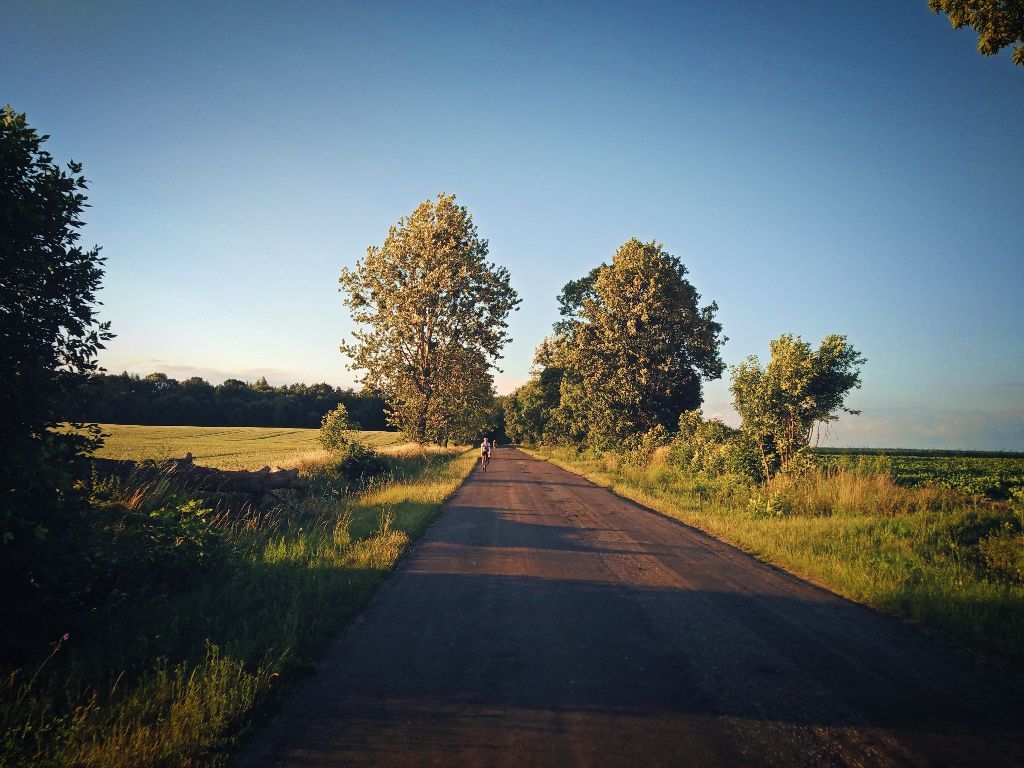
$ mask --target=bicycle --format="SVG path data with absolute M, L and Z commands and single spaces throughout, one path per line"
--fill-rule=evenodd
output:
M 486 452 L 481 455 L 481 463 L 483 471 L 486 472 L 490 461 L 490 452 Z

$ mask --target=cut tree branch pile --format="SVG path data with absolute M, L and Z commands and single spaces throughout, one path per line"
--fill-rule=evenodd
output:
M 101 477 L 117 476 L 125 480 L 153 480 L 161 478 L 171 478 L 186 485 L 190 489 L 226 493 L 244 493 L 261 496 L 274 490 L 287 489 L 304 489 L 308 487 L 308 479 L 299 476 L 297 469 L 280 469 L 272 472 L 268 465 L 257 471 L 235 470 L 221 470 L 194 464 L 192 456 L 190 452 L 182 459 L 173 459 L 158 463 L 93 458 L 92 463 L 94 472 Z

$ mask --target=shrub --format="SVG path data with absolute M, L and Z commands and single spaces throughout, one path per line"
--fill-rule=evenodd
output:
M 339 461 L 335 466 L 335 471 L 340 478 L 346 492 L 362 489 L 372 480 L 389 474 L 391 467 L 387 460 L 379 454 L 357 443 L 349 443 L 344 449 Z
M 75 550 L 52 548 L 45 553 L 55 569 L 68 578 L 61 590 L 43 589 L 16 617 L 17 629 L 0 637 L 4 657 L 17 661 L 30 655 L 42 643 L 69 630 L 76 632 L 95 611 L 114 607 L 130 599 L 142 599 L 186 591 L 198 585 L 211 568 L 224 561 L 230 552 L 225 536 L 211 523 L 212 511 L 200 500 L 188 499 L 180 489 L 163 480 L 140 487 L 107 483 L 93 496 L 86 524 L 76 531 Z
M 90 553 L 80 545 L 88 534 L 90 522 L 87 500 L 80 486 L 83 464 L 78 460 L 100 443 L 99 429 L 92 425 L 72 434 L 54 429 L 77 397 L 88 374 L 96 370 L 96 353 L 111 336 L 108 323 L 98 323 L 96 295 L 104 272 L 98 248 L 85 249 L 79 243 L 86 205 L 86 183 L 80 163 L 70 162 L 62 169 L 42 146 L 48 138 L 29 127 L 25 117 L 8 105 L 0 110 L 0 276 L 0 429 L 4 450 L 0 466 L 0 612 L 5 625 L 0 637 L 0 657 L 10 643 L 46 626 L 47 603 L 63 601 L 66 585 L 72 584 Z
M 330 451 L 341 451 L 351 444 L 347 433 L 355 428 L 344 405 L 340 403 L 335 409 L 326 413 L 322 420 L 318 440 L 323 448 Z
M 761 460 L 754 443 L 741 431 L 730 427 L 719 419 L 705 420 L 699 411 L 685 411 L 679 418 L 679 431 L 670 443 L 672 456 L 677 464 L 690 471 L 715 476 L 726 474 L 739 475 L 756 482 L 764 480 Z
M 817 473 L 819 469 L 819 464 L 809 449 L 805 448 L 796 452 L 792 457 L 779 471 L 777 477 L 796 478 L 808 477 Z
M 228 553 L 227 543 L 222 533 L 213 526 L 210 520 L 212 512 L 199 500 L 162 499 L 155 505 L 146 504 L 134 509 L 122 504 L 116 504 L 104 510 L 97 510 L 97 535 L 93 549 L 95 566 L 91 591 L 98 597 L 117 602 L 129 596 L 140 597 L 150 594 L 166 594 L 190 589 L 200 582 L 205 572 L 225 559 Z
M 772 519 L 786 517 L 789 511 L 783 499 L 778 494 L 767 494 L 755 493 L 750 498 L 748 504 L 748 511 L 753 518 L 758 519 Z
M 957 516 L 948 523 L 937 530 L 936 535 L 939 546 L 945 545 L 951 551 L 964 550 L 979 547 L 982 541 L 995 536 L 1013 536 L 1022 534 L 1021 521 L 1013 512 L 1005 511 L 998 512 L 982 509 L 973 509 Z
M 1024 534 L 1017 533 L 1015 536 L 1012 531 L 1007 530 L 996 534 L 993 534 L 979 542 L 979 552 L 985 567 L 989 574 L 1001 580 L 1019 583 L 1024 583 Z
M 757 444 L 767 479 L 776 473 L 771 464 L 781 467 L 789 463 L 799 451 L 809 446 L 816 425 L 834 422 L 841 413 L 855 414 L 859 412 L 845 407 L 845 400 L 851 390 L 860 387 L 859 367 L 866 361 L 842 335 L 827 335 L 816 351 L 798 336 L 784 334 L 771 342 L 771 359 L 764 368 L 754 355 L 733 369 L 732 384 L 733 404 L 742 419 L 743 429 Z
M 639 466 L 644 466 L 650 462 L 654 454 L 658 449 L 668 445 L 670 441 L 670 436 L 667 430 L 660 424 L 631 440 L 627 441 L 624 445 L 627 461 L 632 464 Z

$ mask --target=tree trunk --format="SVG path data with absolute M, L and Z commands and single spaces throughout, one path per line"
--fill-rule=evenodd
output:
M 128 461 L 95 458 L 90 461 L 97 476 L 116 476 L 128 480 L 150 481 L 165 478 L 181 483 L 190 490 L 230 493 L 244 493 L 260 496 L 272 490 L 285 489 L 306 489 L 309 481 L 298 475 L 297 469 L 271 471 L 268 465 L 257 471 L 231 471 L 195 465 L 189 452 L 183 459 L 173 459 L 153 465 Z

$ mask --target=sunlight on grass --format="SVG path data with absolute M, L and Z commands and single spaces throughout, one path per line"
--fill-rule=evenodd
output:
M 190 587 L 138 601 L 126 594 L 100 609 L 91 624 L 67 644 L 59 644 L 39 668 L 4 669 L 0 684 L 0 765 L 38 764 L 111 768 L 175 765 L 224 765 L 233 744 L 253 724 L 267 702 L 279 700 L 290 684 L 319 657 L 328 639 L 368 601 L 418 534 L 427 527 L 475 464 L 474 452 L 458 449 L 417 451 L 405 449 L 392 461 L 393 473 L 359 496 L 339 498 L 325 481 L 315 479 L 310 495 L 275 514 L 252 512 L 242 521 L 218 517 L 234 554 Z
M 102 424 L 101 428 L 108 436 L 103 447 L 96 454 L 98 458 L 121 459 L 139 461 L 149 459 L 157 461 L 181 457 L 190 452 L 197 464 L 228 470 L 255 470 L 265 466 L 291 468 L 327 459 L 317 440 L 319 430 L 294 428 L 161 426 Z M 352 431 L 351 438 L 370 448 L 387 451 L 409 445 L 405 436 L 398 432 L 368 431 Z
M 936 627 L 970 645 L 1018 660 L 1024 659 L 1024 583 L 1001 577 L 979 559 L 977 541 L 1001 536 L 1019 513 L 1006 506 L 971 497 L 942 486 L 903 487 L 884 476 L 843 471 L 778 482 L 770 492 L 724 478 L 712 480 L 686 474 L 658 457 L 646 466 L 634 466 L 611 454 L 596 459 L 570 449 L 546 447 L 526 452 L 578 474 L 623 496 L 702 530 L 749 553 L 861 603 Z

